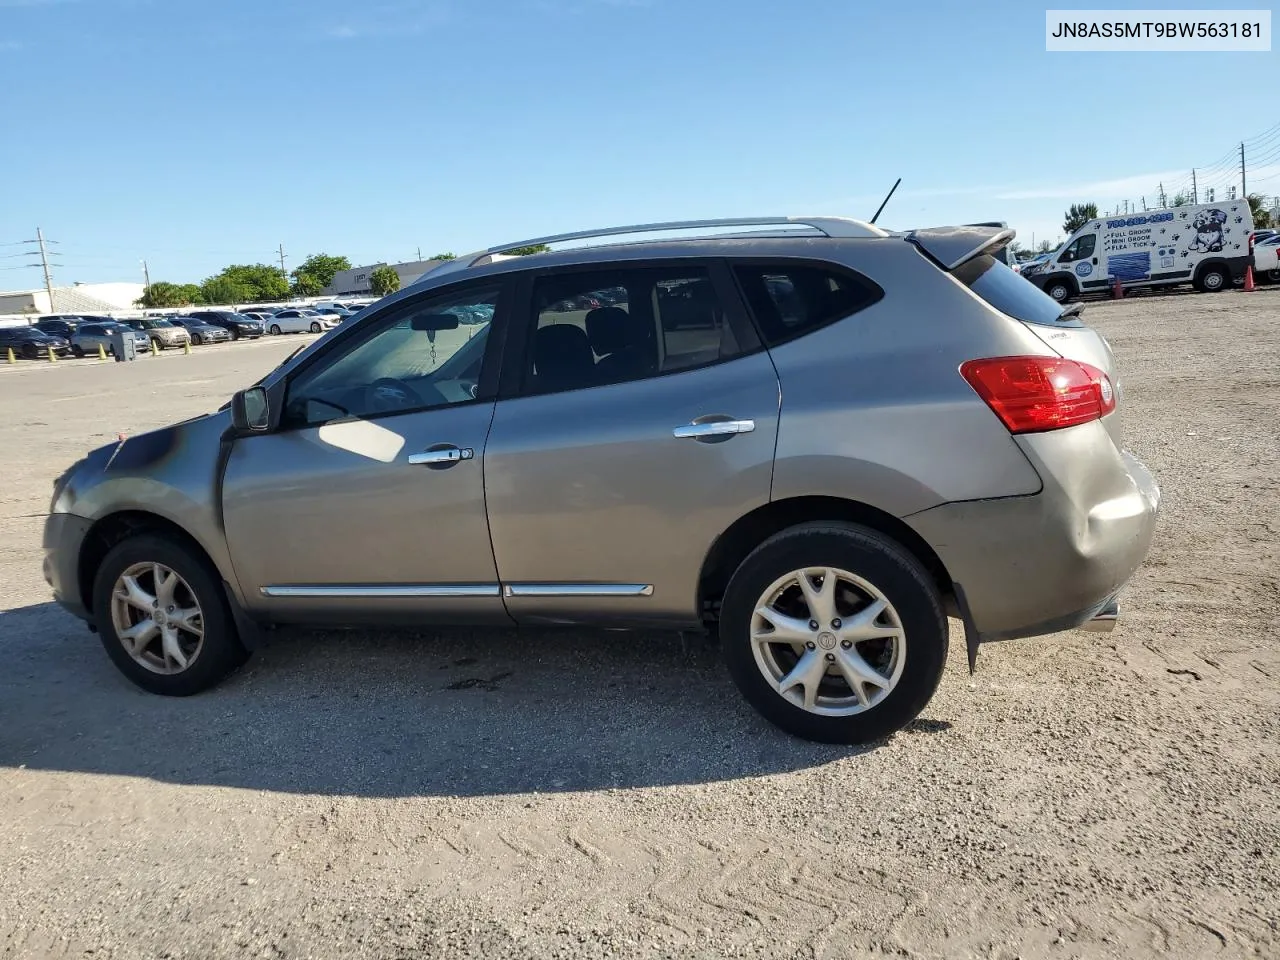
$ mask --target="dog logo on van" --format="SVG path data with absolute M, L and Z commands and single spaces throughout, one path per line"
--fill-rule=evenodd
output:
M 1224 245 L 1223 225 L 1227 222 L 1227 213 L 1218 209 L 1211 209 L 1198 212 L 1193 221 L 1195 236 L 1188 249 L 1193 252 L 1221 252 Z
M 1089 261 L 1083 261 L 1076 264 L 1075 268 L 1075 273 L 1082 278 L 1090 276 L 1092 272 L 1093 266 Z

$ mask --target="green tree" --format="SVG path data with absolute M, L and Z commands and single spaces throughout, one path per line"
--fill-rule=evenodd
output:
M 292 273 L 293 281 L 293 292 L 298 295 L 309 296 L 316 296 L 332 283 L 337 272 L 352 268 L 348 258 L 344 256 L 335 256 L 319 253 L 310 256 L 297 268 Z
M 1249 194 L 1246 199 L 1249 205 L 1255 229 L 1273 227 L 1271 214 L 1267 208 L 1264 197 L 1257 194 Z
M 1041 241 L 1037 246 L 1036 252 L 1042 254 L 1052 252 L 1056 250 L 1057 246 L 1054 242 L 1046 239 Z
M 429 259 L 439 261 L 455 260 L 457 255 L 452 252 L 445 252 L 434 255 Z
M 1174 207 L 1179 207 L 1189 205 L 1192 199 L 1190 194 L 1184 191 L 1176 194 L 1173 198 L 1171 204 Z
M 550 247 L 545 244 L 537 244 L 516 248 L 511 250 L 505 251 L 505 255 L 524 256 L 547 252 L 550 252 Z
M 397 272 L 389 266 L 384 265 L 373 270 L 370 275 L 370 285 L 372 292 L 381 297 L 397 291 L 400 287 L 400 278 Z
M 229 276 L 223 274 L 206 279 L 201 287 L 201 295 L 205 302 L 214 305 L 229 305 L 256 299 L 250 286 Z
M 202 291 L 199 285 L 187 283 L 179 286 L 180 294 L 184 299 L 186 303 L 195 304 L 200 304 L 204 303 Z
M 1089 221 L 1098 217 L 1098 209 L 1096 203 L 1086 203 L 1084 204 L 1072 204 L 1066 213 L 1063 226 L 1064 232 L 1069 235 L 1073 233 Z
M 198 292 L 199 288 L 192 285 L 182 285 L 161 281 L 156 281 L 146 288 L 142 297 L 137 300 L 136 304 L 145 308 L 156 308 L 184 306 L 195 302 L 192 291 Z

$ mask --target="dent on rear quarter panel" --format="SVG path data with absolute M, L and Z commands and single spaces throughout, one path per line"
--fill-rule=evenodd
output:
M 230 421 L 229 411 L 221 411 L 205 417 L 131 437 L 114 453 L 105 469 L 78 488 L 69 511 L 93 521 L 121 511 L 138 510 L 155 514 L 176 523 L 201 545 L 226 581 L 238 590 L 219 520 L 216 499 L 216 475 L 221 437 Z
M 958 373 L 961 362 L 978 357 L 1047 352 L 1045 345 L 1017 323 L 984 307 L 905 241 L 891 240 L 835 242 L 810 252 L 847 264 L 877 282 L 885 291 L 884 299 L 855 315 L 771 350 L 783 387 L 773 499 L 807 495 L 825 495 L 857 500 L 902 517 L 945 502 L 1033 494 L 1041 489 L 1041 479 L 1001 423 Z

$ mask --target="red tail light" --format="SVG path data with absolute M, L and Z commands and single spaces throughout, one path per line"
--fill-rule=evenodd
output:
M 1115 409 L 1115 391 L 1107 374 L 1093 365 L 1057 357 L 1024 356 L 972 360 L 962 364 L 959 372 L 1013 434 L 1061 429 L 1099 419 Z

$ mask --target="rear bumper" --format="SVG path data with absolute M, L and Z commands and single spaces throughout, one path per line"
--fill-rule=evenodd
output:
M 1117 449 L 1100 422 L 1069 429 L 1014 438 L 1044 481 L 1041 493 L 1031 496 L 946 504 L 904 519 L 935 549 L 955 584 L 962 613 L 978 642 L 1039 635 L 1077 627 L 1109 614 L 1119 592 L 1148 554 L 1160 501 L 1160 491 L 1150 472 L 1133 455 Z
M 43 575 L 52 589 L 55 601 L 74 615 L 86 621 L 92 621 L 92 615 L 85 605 L 80 594 L 78 565 L 81 549 L 84 539 L 92 525 L 92 521 L 76 515 L 64 513 L 55 513 L 47 516 L 43 534 Z

